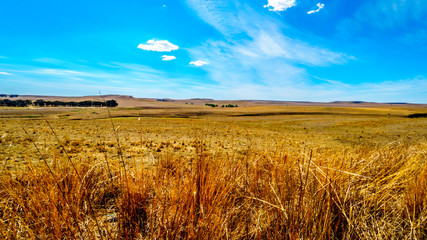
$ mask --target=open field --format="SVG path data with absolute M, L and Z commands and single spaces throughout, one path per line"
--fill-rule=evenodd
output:
M 118 100 L 119 108 L 0 108 L 0 216 L 0 237 L 8 239 L 158 239 L 400 239 L 427 239 L 427 118 L 407 118 L 413 113 L 427 114 L 426 105 L 354 103 L 315 104 L 303 103 L 191 100 L 160 102 L 153 100 L 134 100 L 125 97 Z M 227 104 L 239 104 L 237 108 L 208 108 L 204 103 Z

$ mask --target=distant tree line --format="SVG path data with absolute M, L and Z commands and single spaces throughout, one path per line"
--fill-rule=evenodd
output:
M 407 116 L 410 118 L 427 118 L 427 113 L 414 113 L 416 114 L 411 114 Z
M 118 106 L 118 103 L 114 100 L 109 100 L 105 102 L 101 101 L 88 101 L 90 100 L 76 102 L 72 101 L 46 101 L 39 99 L 41 100 L 36 100 L 33 104 L 34 106 L 45 107 L 50 107 L 48 106 L 57 107 L 57 106 L 72 107 L 114 107 Z
M 234 107 L 238 107 L 238 105 L 228 104 L 226 105 L 222 105 L 222 107 L 229 107 L 233 108 Z
M 0 99 L 0 106 L 20 107 L 25 107 L 29 105 L 32 105 L 32 101 L 30 100 L 14 100 L 4 99 Z
M 232 107 L 230 108 L 237 107 L 238 107 L 238 105 L 229 104 L 225 105 L 220 106 L 224 108 L 225 107 L 230 107 L 228 108 Z M 204 105 L 208 106 L 213 107 L 218 107 L 218 105 L 216 104 L 207 103 Z
M 204 105 L 208 106 L 213 107 L 218 107 L 218 105 L 214 104 L 207 103 Z
M 20 96 L 17 94 L 13 94 L 9 95 L 5 94 L 0 94 L 0 97 L 7 97 L 14 98 Z
M 0 99 L 0 106 L 21 107 L 26 107 L 31 105 L 41 107 L 60 107 L 58 106 L 67 107 L 114 107 L 118 106 L 118 103 L 114 100 L 109 100 L 104 102 L 102 101 L 81 101 L 77 102 L 71 101 L 47 101 L 40 99 L 33 102 L 30 100 L 18 100 Z

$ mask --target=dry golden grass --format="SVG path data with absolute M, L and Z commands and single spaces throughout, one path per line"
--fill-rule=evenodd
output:
M 167 109 L 116 109 L 111 111 L 112 119 L 105 109 L 43 110 L 45 118 L 40 117 L 30 109 L 0 119 L 0 172 L 0 237 L 6 239 L 286 239 L 427 239 L 427 118 L 411 119 L 404 117 L 415 112 L 427 112 L 422 108 L 342 108 L 320 107 L 248 107 L 236 109 L 213 109 L 195 106 Z

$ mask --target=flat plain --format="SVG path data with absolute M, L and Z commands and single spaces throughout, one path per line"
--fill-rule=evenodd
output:
M 370 239 L 427 239 L 427 117 L 409 118 L 414 114 L 427 114 L 427 106 L 411 104 L 384 104 L 353 102 L 320 103 L 247 101 L 216 101 L 207 99 L 174 100 L 136 99 L 124 96 L 114 96 L 120 105 L 115 108 L 0 108 L 0 216 L 0 233 L 6 239 L 66 239 L 70 238 L 111 239 Z M 228 104 L 238 105 L 238 107 L 221 107 Z M 219 105 L 210 107 L 206 103 Z

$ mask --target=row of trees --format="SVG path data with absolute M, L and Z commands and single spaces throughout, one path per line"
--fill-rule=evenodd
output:
M 81 101 L 77 102 L 69 101 L 46 101 L 41 99 L 34 102 L 30 100 L 18 100 L 0 99 L 0 106 L 19 107 L 26 107 L 32 105 L 40 107 L 56 107 L 60 106 L 67 107 L 114 107 L 118 106 L 118 103 L 114 100 L 109 100 L 104 102 L 102 101 Z
M 25 107 L 29 105 L 32 105 L 32 101 L 30 100 L 18 100 L 0 99 L 0 106 L 20 107 Z
M 230 104 L 226 104 L 228 105 L 222 105 L 222 107 L 229 107 L 233 108 L 234 107 L 238 107 L 237 103 L 236 105 Z
M 218 107 L 218 105 L 214 104 L 207 103 L 204 105 L 208 106 L 213 107 Z
M 228 104 L 227 105 L 223 105 L 220 107 L 238 107 L 238 105 Z M 217 104 L 213 104 L 207 103 L 204 105 L 212 107 L 218 107 L 218 105 Z
M 0 97 L 7 97 L 14 98 L 20 96 L 17 94 L 13 94 L 9 95 L 5 94 L 0 94 Z

